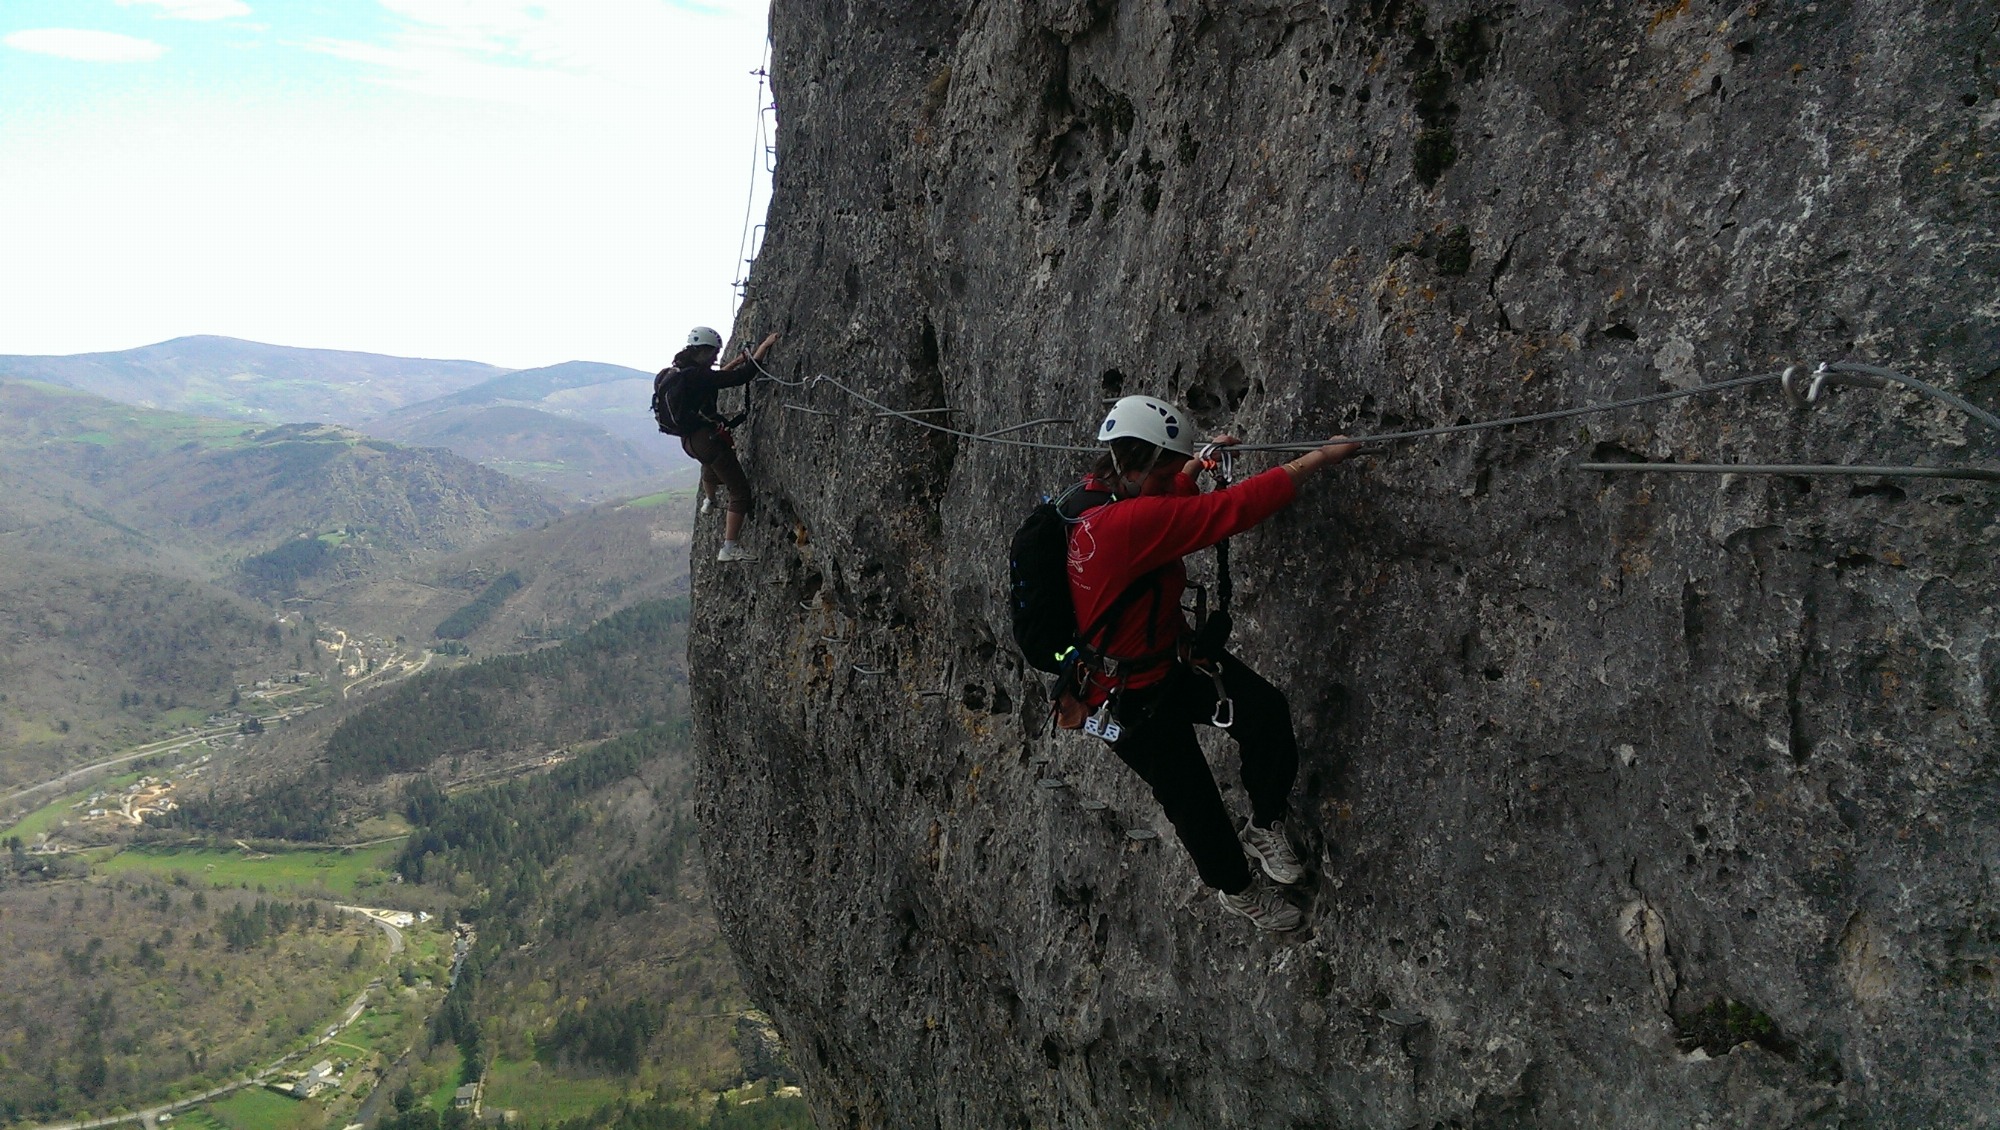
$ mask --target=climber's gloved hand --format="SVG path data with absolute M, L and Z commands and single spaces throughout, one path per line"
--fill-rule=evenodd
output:
M 1197 451 L 1195 457 L 1188 462 L 1183 469 L 1183 473 L 1193 476 L 1203 469 L 1212 469 L 1216 464 L 1215 457 L 1215 449 L 1242 443 L 1239 437 L 1225 433 L 1211 437 L 1205 446 Z

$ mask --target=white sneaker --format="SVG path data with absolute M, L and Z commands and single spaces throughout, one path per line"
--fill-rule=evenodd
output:
M 714 509 L 712 497 L 706 495 L 702 495 L 699 500 L 698 509 L 698 513 L 702 515 L 708 514 Z
M 730 562 L 756 559 L 755 555 L 744 549 L 740 545 L 732 543 L 724 543 L 718 551 L 715 559 L 719 562 Z
M 1253 875 L 1252 885 L 1240 894 L 1219 893 L 1219 900 L 1225 909 L 1248 919 L 1261 930 L 1278 932 L 1292 930 L 1301 924 L 1303 917 L 1299 909 L 1283 899 L 1279 890 Z
M 1305 878 L 1304 869 L 1291 847 L 1280 822 L 1275 822 L 1268 828 L 1258 828 L 1254 822 L 1246 825 L 1241 837 L 1245 852 L 1259 862 L 1265 874 L 1278 883 L 1291 886 L 1300 882 Z

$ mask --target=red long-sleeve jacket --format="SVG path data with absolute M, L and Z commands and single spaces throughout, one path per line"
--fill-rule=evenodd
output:
M 1179 605 L 1186 585 L 1186 568 L 1180 558 L 1255 526 L 1295 497 L 1293 478 L 1283 467 L 1276 467 L 1222 490 L 1202 494 L 1190 476 L 1178 475 L 1171 494 L 1135 497 L 1105 504 L 1087 511 L 1070 531 L 1068 562 L 1070 585 L 1080 631 L 1090 626 L 1135 580 L 1163 565 L 1158 601 L 1146 595 L 1131 603 L 1093 646 L 1109 656 L 1141 657 L 1170 648 L 1191 629 Z M 1163 664 L 1122 679 L 1127 690 L 1143 687 L 1164 679 L 1172 665 Z M 1086 704 L 1094 707 L 1106 697 L 1112 685 L 1100 675 L 1091 676 Z

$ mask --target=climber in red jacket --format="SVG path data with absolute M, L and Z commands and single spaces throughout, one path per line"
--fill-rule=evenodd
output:
M 1083 644 L 1080 697 L 1086 709 L 1099 712 L 1099 732 L 1115 721 L 1114 753 L 1148 783 L 1207 885 L 1217 888 L 1222 905 L 1267 930 L 1289 930 L 1299 925 L 1301 913 L 1268 883 L 1253 881 L 1246 850 L 1276 884 L 1297 884 L 1305 875 L 1281 826 L 1296 773 L 1297 753 L 1288 702 L 1280 691 L 1224 650 L 1208 657 L 1190 654 L 1191 630 L 1180 604 L 1187 577 L 1182 557 L 1253 527 L 1293 499 L 1297 482 L 1350 456 L 1358 446 L 1337 439 L 1292 461 L 1215 492 L 1201 493 L 1195 482 L 1194 441 L 1183 413 L 1152 397 L 1130 396 L 1118 400 L 1100 426 L 1098 439 L 1109 446 L 1085 487 L 1114 498 L 1075 517 L 1068 557 L 1071 591 Z M 1239 743 L 1244 786 L 1253 810 L 1239 839 L 1194 734 L 1194 724 L 1215 724 L 1221 695 L 1233 700 L 1233 722 L 1226 731 Z M 1114 611 L 1122 593 L 1140 587 Z

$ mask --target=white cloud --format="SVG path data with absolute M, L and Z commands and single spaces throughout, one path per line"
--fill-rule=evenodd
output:
M 121 348 L 195 332 L 413 356 L 468 357 L 521 368 L 582 357 L 656 370 L 693 324 L 728 325 L 746 199 L 759 219 L 765 188 L 751 177 L 766 0 L 730 0 L 719 15 L 678 0 L 545 0 L 540 8 L 513 0 L 390 0 L 363 22 L 346 18 L 366 0 L 342 0 L 343 18 L 295 22 L 314 48 L 348 62 L 300 69 L 324 85 L 269 90 L 202 78 L 197 57 L 160 75 L 145 103 L 80 101 L 58 128 L 0 130 L 0 353 L 62 353 Z M 258 40 L 271 52 L 305 47 L 281 33 Z M 102 82 L 80 66 L 41 81 Z M 260 17 L 276 6 L 248 0 Z
M 65 28 L 26 29 L 6 35 L 0 42 L 18 50 L 83 61 L 100 62 L 138 62 L 155 60 L 165 53 L 166 47 L 148 40 L 110 32 Z
M 251 14 L 251 9 L 240 0 L 116 0 L 120 6 L 146 5 L 160 8 L 162 17 L 169 18 L 201 21 L 242 17 Z
M 763 26 L 765 7 L 751 2 L 704 3 L 699 0 L 572 0 L 559 4 L 538 0 L 379 0 L 382 4 L 401 24 L 384 43 L 323 39 L 304 44 L 310 49 L 381 69 L 383 83 L 421 93 L 547 107 L 565 104 L 573 107 L 602 100 L 611 89 L 632 92 L 658 91 L 710 68 L 699 47 L 677 57 L 672 46 L 733 38 L 737 25 Z

